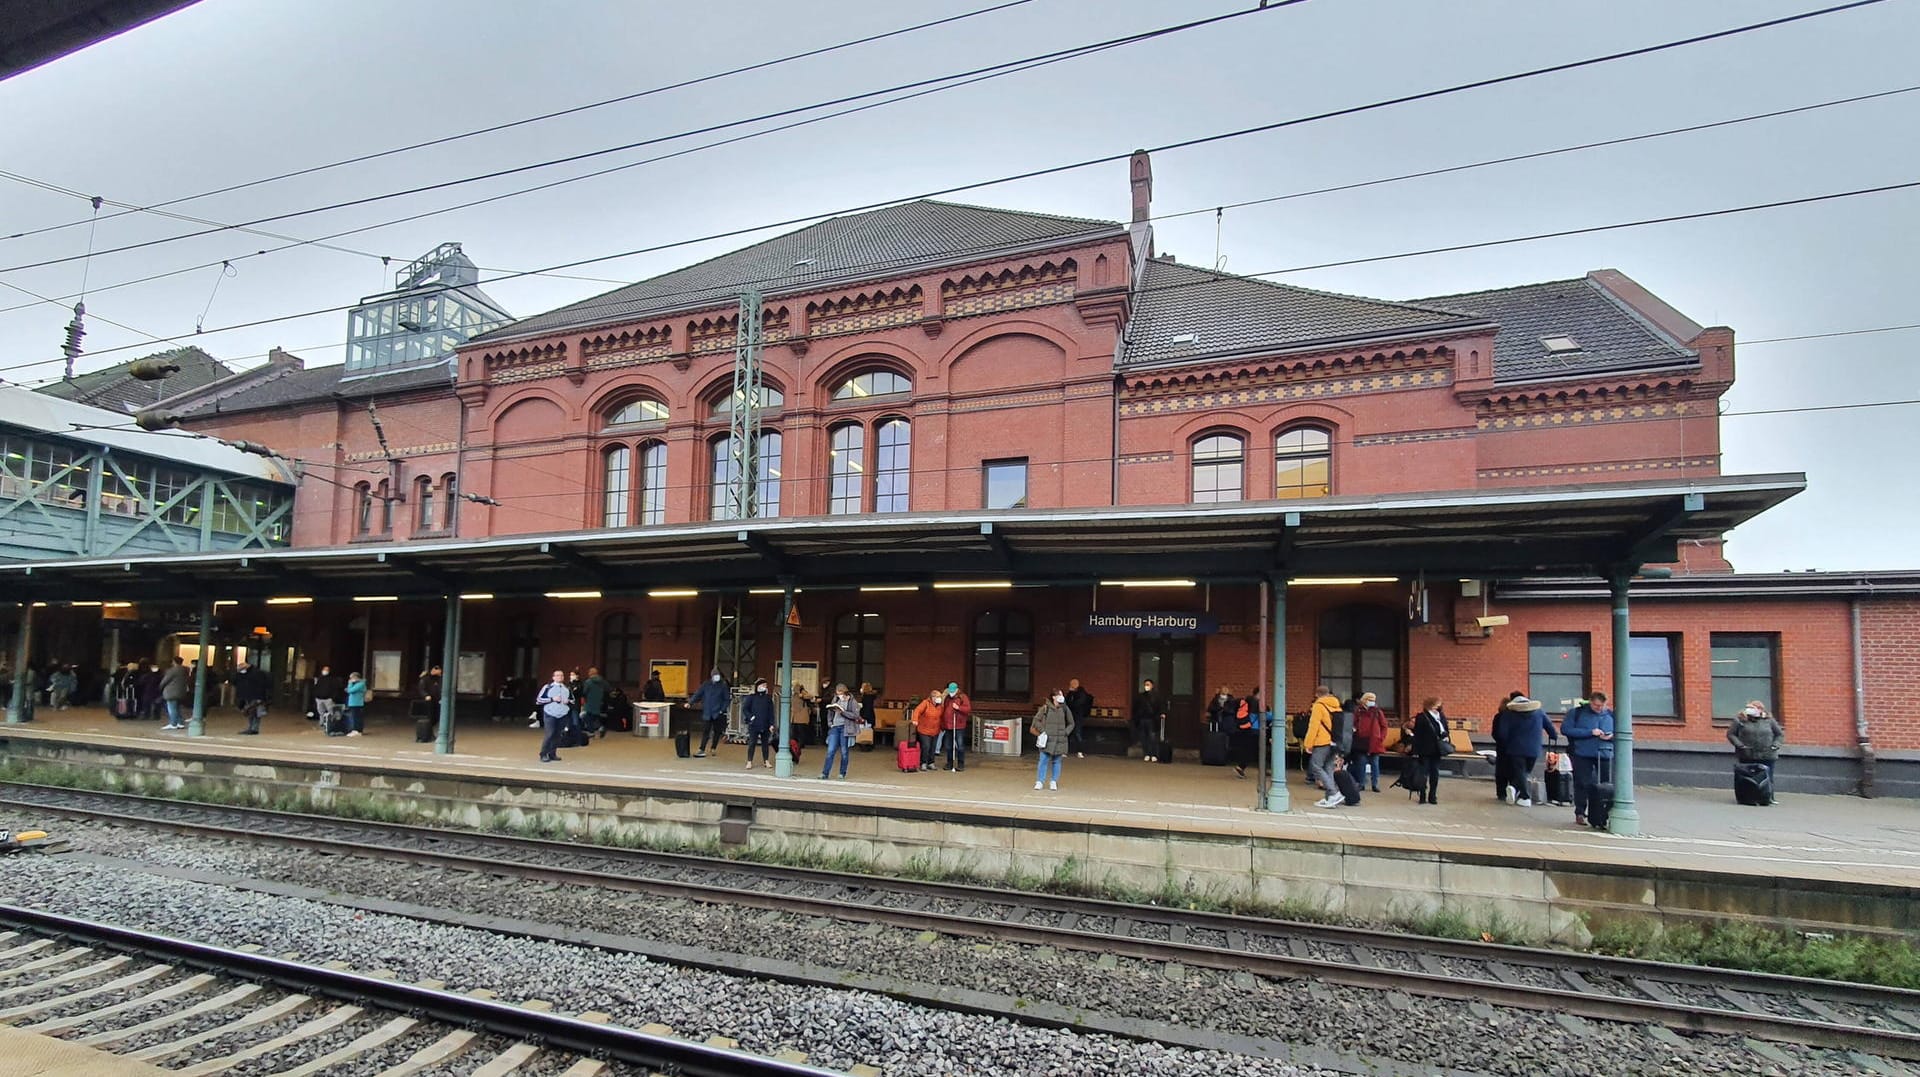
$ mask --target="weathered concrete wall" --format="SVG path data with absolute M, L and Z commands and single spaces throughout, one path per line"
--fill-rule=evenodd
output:
M 1573 944 L 1585 944 L 1591 924 L 1626 916 L 1671 922 L 1745 920 L 1823 931 L 1915 932 L 1920 926 L 1914 889 L 1619 865 L 1587 866 L 1540 858 L 1386 848 L 1366 845 L 1209 834 L 1071 821 L 1003 820 L 984 815 L 859 805 L 825 808 L 797 797 L 743 796 L 574 784 L 547 785 L 359 767 L 334 768 L 101 748 L 24 739 L 0 742 L 8 756 L 21 762 L 63 765 L 146 789 L 177 788 L 192 782 L 252 790 L 263 803 L 289 793 L 322 805 L 373 796 L 403 813 L 475 830 L 539 823 L 580 835 L 611 833 L 649 841 L 806 848 L 824 856 L 851 854 L 883 870 L 936 864 L 982 876 L 1066 877 L 1128 886 L 1158 895 L 1172 891 L 1219 899 L 1246 898 L 1357 919 L 1398 920 L 1444 911 Z

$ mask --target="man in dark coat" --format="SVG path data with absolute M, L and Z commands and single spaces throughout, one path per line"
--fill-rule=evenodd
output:
M 1142 758 L 1152 762 L 1157 756 L 1159 724 L 1166 719 L 1166 705 L 1163 699 L 1155 690 L 1154 681 L 1146 678 L 1134 700 L 1131 715 L 1134 738 L 1142 750 Z
M 590 736 L 596 732 L 603 739 L 606 732 L 605 724 L 606 702 L 611 686 L 596 667 L 589 667 L 587 676 L 581 683 L 580 689 L 583 730 Z
M 719 747 L 724 743 L 729 713 L 730 693 L 719 671 L 715 668 L 711 670 L 708 680 L 700 685 L 689 698 L 689 707 L 698 710 L 704 723 L 699 750 L 694 753 L 695 758 L 705 758 L 710 747 L 717 755 Z
M 1493 732 L 1497 748 L 1496 780 L 1500 787 L 1499 794 L 1509 804 L 1532 807 L 1529 785 L 1532 770 L 1543 749 L 1543 743 L 1557 743 L 1557 734 L 1538 701 L 1517 694 L 1504 704 L 1500 714 L 1495 718 Z
M 642 690 L 642 701 L 647 702 L 666 702 L 666 695 L 659 671 L 655 669 L 650 672 L 650 676 Z
M 243 661 L 229 679 L 234 692 L 235 704 L 247 721 L 247 726 L 242 732 L 247 735 L 258 735 L 260 722 L 266 711 L 271 689 L 270 679 L 265 672 L 260 670 L 247 661 Z
M 1078 678 L 1071 678 L 1063 701 L 1072 719 L 1067 746 L 1078 758 L 1084 758 L 1085 730 L 1096 697 L 1083 687 Z

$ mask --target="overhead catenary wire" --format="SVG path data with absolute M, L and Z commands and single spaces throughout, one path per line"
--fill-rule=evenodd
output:
M 174 198 L 144 206 L 114 202 L 129 212 L 156 212 L 172 206 L 232 192 L 482 136 L 741 75 L 966 20 L 1026 5 L 1033 0 L 1008 0 L 996 4 L 824 46 L 814 48 L 605 99 L 378 151 L 367 153 Z M 78 226 L 89 222 L 82 219 L 16 233 L 0 238 L 17 239 Z M 127 214 L 109 214 L 108 220 Z

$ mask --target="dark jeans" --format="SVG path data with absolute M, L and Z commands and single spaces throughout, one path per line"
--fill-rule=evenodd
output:
M 839 762 L 840 776 L 844 779 L 847 775 L 851 749 L 855 734 L 852 728 L 844 725 L 829 728 L 826 743 L 826 753 L 823 761 L 822 778 L 828 777 L 837 755 Z
M 762 752 L 762 761 L 770 761 L 773 755 L 774 733 L 772 726 L 762 727 L 749 726 L 746 757 L 748 764 L 752 764 L 756 747 Z
M 1370 782 L 1372 792 L 1380 792 L 1379 782 L 1381 770 L 1381 755 L 1363 752 L 1353 755 L 1352 760 L 1358 771 L 1357 780 L 1364 785 Z
M 715 752 L 724 743 L 727 724 L 728 720 L 726 715 L 704 719 L 702 736 L 698 751 L 706 752 L 710 745 Z
M 345 710 L 345 718 L 346 732 L 350 733 L 363 731 L 364 706 L 347 706 Z M 264 713 L 264 704 L 260 708 L 260 712 Z M 254 721 L 254 727 L 257 728 L 257 717 Z
M 935 765 L 937 758 L 937 747 L 939 743 L 939 734 L 917 734 L 921 753 L 922 769 L 930 769 Z
M 550 716 L 542 713 L 542 719 L 544 734 L 539 756 L 542 761 L 557 760 L 557 742 L 562 732 L 570 722 L 570 716 Z
M 941 752 L 950 768 L 964 770 L 966 754 L 970 730 L 966 728 L 943 731 L 942 736 Z
M 1083 731 L 1085 719 L 1075 715 L 1074 722 L 1074 728 L 1069 732 L 1067 750 L 1077 754 L 1083 753 L 1085 745 Z
M 1538 757 L 1520 756 L 1504 752 L 1496 759 L 1496 799 L 1504 800 L 1507 788 L 1514 788 L 1516 797 L 1524 799 L 1530 798 L 1528 783 Z
M 1420 792 L 1422 801 L 1426 803 L 1437 803 L 1437 789 L 1439 785 L 1441 756 L 1414 756 L 1409 761 L 1414 768 L 1416 790 Z
M 1148 719 L 1135 718 L 1132 722 L 1134 740 L 1141 748 L 1144 756 L 1151 757 L 1156 754 L 1156 719 Z
M 1573 773 L 1573 799 L 1576 816 L 1583 818 L 1588 817 L 1590 805 L 1597 800 L 1598 787 L 1610 770 L 1610 761 L 1595 757 L 1584 757 L 1576 755 L 1572 757 Z

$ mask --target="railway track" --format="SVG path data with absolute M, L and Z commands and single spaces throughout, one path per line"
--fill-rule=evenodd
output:
M 568 1016 L 389 978 L 206 944 L 24 908 L 0 905 L 0 1023 L 159 1065 L 184 1075 L 273 1073 L 286 1077 L 351 1072 L 390 1077 L 435 1074 L 492 1077 L 529 1073 L 582 1077 L 667 1073 L 709 1077 L 830 1077 L 831 1071 L 611 1024 L 586 1016 Z
M 840 919 L 1193 966 L 1566 1014 L 1582 1018 L 1805 1045 L 1849 1053 L 1869 1069 L 1879 1059 L 1920 1060 L 1920 992 L 1853 984 L 1414 936 L 1395 932 L 1324 925 L 742 862 L 692 855 L 588 847 L 559 842 L 16 784 L 0 784 L 0 805 L 152 825 L 178 833 L 289 845 L 322 852 L 392 859 L 555 884 L 591 887 Z

